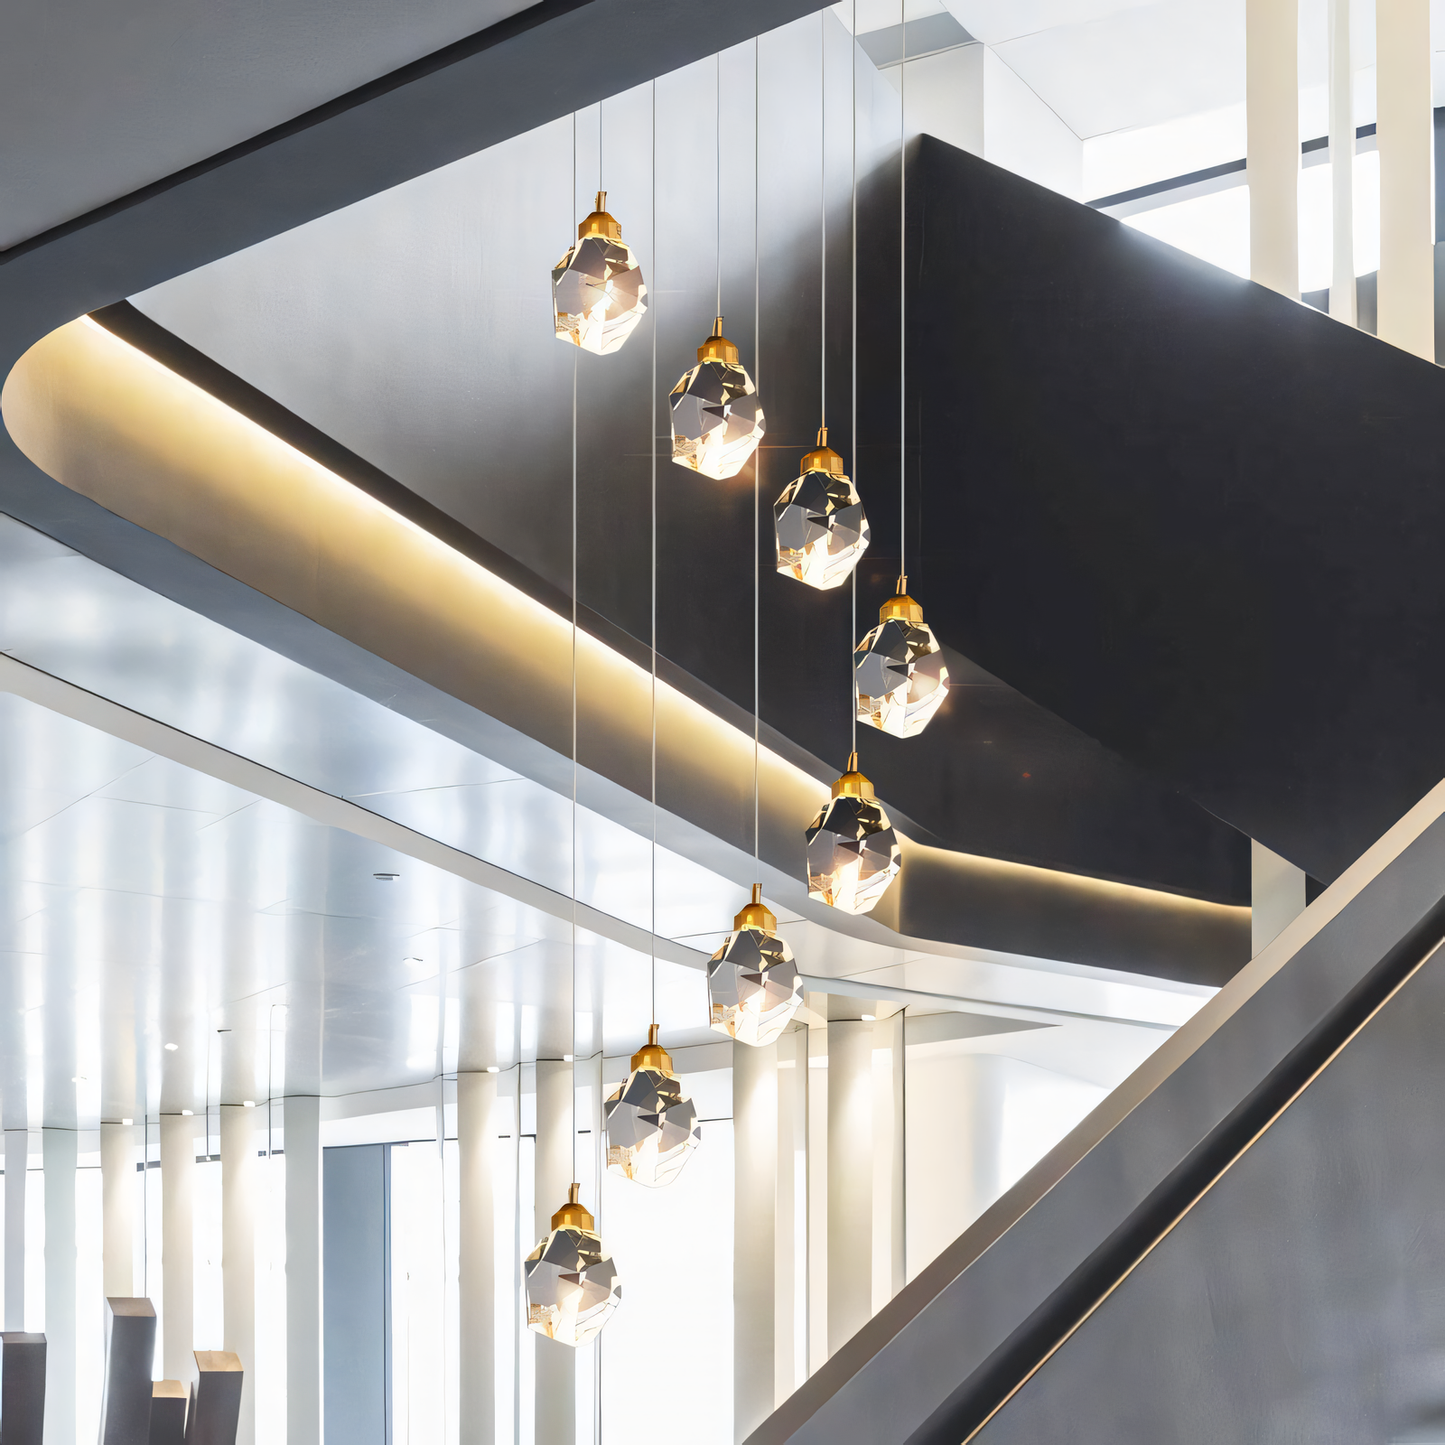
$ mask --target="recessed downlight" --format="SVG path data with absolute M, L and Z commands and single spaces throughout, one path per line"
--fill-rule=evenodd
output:
M 165 1051 L 177 1051 L 179 1046 L 173 1042 L 168 1042 L 164 1044 Z
M 193 1117 L 195 1111 L 188 1109 L 183 1109 L 180 1114 L 184 1117 Z

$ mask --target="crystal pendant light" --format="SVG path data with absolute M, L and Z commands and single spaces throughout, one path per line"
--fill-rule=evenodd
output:
M 700 1142 L 701 1133 L 693 1100 L 684 1094 L 672 1070 L 672 1060 L 659 1043 L 659 1025 L 651 1024 L 647 1044 L 632 1057 L 630 1074 L 603 1105 L 607 1140 L 607 1166 L 610 1171 L 649 1187 L 661 1187 L 673 1181 Z
M 881 606 L 879 623 L 863 639 L 854 651 L 854 671 L 858 719 L 903 739 L 920 734 L 937 711 L 948 691 L 948 672 L 939 645 L 930 627 L 923 620 L 922 607 L 906 593 L 907 576 L 898 578 L 897 593 Z
M 735 476 L 754 453 L 765 431 L 765 421 L 753 382 L 739 360 L 739 349 L 721 334 L 722 316 L 717 316 L 712 334 L 697 351 L 698 364 L 681 378 L 670 395 L 673 462 L 717 480 Z
M 762 1046 L 777 1040 L 798 1009 L 802 998 L 801 980 L 790 948 L 776 933 L 776 916 L 761 902 L 761 885 L 753 884 L 752 901 L 736 915 L 733 930 L 707 965 L 711 1028 L 747 1044 Z
M 827 427 L 820 428 L 817 448 L 803 457 L 800 476 L 790 483 L 774 505 L 777 570 L 822 591 L 837 588 L 849 577 L 870 541 L 870 528 L 857 489 L 843 470 L 843 458 L 827 445 Z
M 858 754 L 851 754 L 846 772 L 833 783 L 831 798 L 809 827 L 806 834 L 809 897 L 854 915 L 871 911 L 901 869 L 901 852 L 896 833 L 883 807 L 877 802 L 871 782 L 858 769 Z
M 556 337 L 599 355 L 617 351 L 632 333 L 647 309 L 646 288 L 638 260 L 630 247 L 621 239 L 621 226 L 605 209 L 606 191 L 598 191 L 595 210 L 579 224 L 577 244 L 567 251 L 552 273 Z
M 605 1254 L 591 1214 L 579 1202 L 580 1184 L 572 1183 L 567 1201 L 552 1217 L 552 1227 L 523 1263 L 528 1329 L 561 1343 L 577 1347 L 592 1340 L 609 1320 L 621 1298 L 621 1287 L 612 1257 Z

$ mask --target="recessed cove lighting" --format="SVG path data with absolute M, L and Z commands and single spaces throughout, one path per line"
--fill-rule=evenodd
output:
M 165 1051 L 174 1051 L 178 1050 L 179 1045 L 171 1041 L 164 1044 Z

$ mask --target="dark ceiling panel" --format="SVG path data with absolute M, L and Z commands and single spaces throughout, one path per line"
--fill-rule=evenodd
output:
M 919 425 L 920 478 L 930 512 L 918 535 L 930 620 L 955 647 L 1125 758 L 1175 783 L 1217 815 L 1328 882 L 1445 775 L 1445 598 L 1439 552 L 1444 525 L 1445 377 L 1438 368 L 1261 287 L 1236 278 L 963 152 L 923 137 L 910 174 L 910 379 Z

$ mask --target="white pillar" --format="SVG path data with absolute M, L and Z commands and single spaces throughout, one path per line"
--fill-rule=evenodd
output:
M 733 1043 L 733 1102 L 735 1177 L 734 1228 L 734 1353 L 733 1360 L 734 1438 L 743 1442 L 775 1409 L 775 1293 L 774 1284 L 779 1112 L 777 1043 L 759 1047 Z
M 286 1245 L 287 1445 L 321 1445 L 323 1426 L 322 1397 L 322 1265 L 320 1099 L 316 1096 L 287 1096 L 284 1101 L 284 1144 Z
M 238 1355 L 243 1369 L 242 1395 L 235 1445 L 255 1445 L 255 1201 L 256 1145 L 254 1135 L 254 1109 L 224 1104 L 220 1106 L 220 1142 L 222 1181 L 223 1348 Z
M 100 1132 L 103 1203 L 103 1289 L 106 1297 L 131 1297 L 134 1293 L 134 1201 L 136 1189 L 136 1163 L 132 1127 L 114 1122 L 102 1122 Z
M 495 1363 L 496 1278 L 495 1203 L 493 1177 L 500 1166 L 495 1115 L 499 1074 L 463 1072 L 457 1078 L 457 1126 L 460 1178 L 459 1300 L 460 1314 L 460 1445 L 494 1445 L 496 1408 Z
M 1246 0 L 1246 74 L 1247 170 L 1250 210 L 1250 279 L 1290 296 L 1298 298 L 1298 174 L 1300 167 L 1298 111 L 1298 0 Z
M 1332 177 L 1332 269 L 1329 296 L 1329 315 L 1350 325 L 1357 325 L 1356 293 L 1353 240 L 1353 174 L 1356 145 L 1353 94 L 1353 70 L 1350 35 L 1350 0 L 1328 0 L 1329 41 L 1329 149 Z
M 76 1201 L 77 1135 L 74 1129 L 46 1128 L 41 1131 L 45 1188 L 45 1301 L 46 1379 L 44 1429 L 45 1445 L 76 1445 Z
M 830 1022 L 828 1028 L 827 1301 L 828 1354 L 836 1353 L 872 1316 L 873 1191 L 873 1022 L 851 1020 Z
M 1378 337 L 1433 362 L 1434 358 L 1432 194 L 1432 102 L 1430 14 L 1429 0 L 1376 0 L 1377 117 L 1380 187 L 1380 263 L 1378 277 Z
M 25 1222 L 26 1176 L 28 1165 L 28 1129 L 6 1129 L 4 1133 L 5 1197 L 4 1230 L 4 1320 L 6 1331 L 24 1332 L 25 1328 Z
M 193 1186 L 195 1155 L 195 1124 L 193 1118 L 175 1113 L 160 1115 L 160 1153 L 162 1200 L 162 1377 L 187 1382 L 193 1366 L 194 1269 Z
M 808 1371 L 811 1376 L 828 1360 L 828 1160 L 829 1034 L 826 1018 L 828 1000 L 825 994 L 806 995 L 807 1016 L 807 1213 Z
M 1306 876 L 1303 871 L 1252 839 L 1251 861 L 1252 865 L 1252 956 L 1257 956 L 1296 917 L 1305 910 Z
M 900 1010 L 889 1017 L 878 1017 L 873 1026 L 873 1226 L 872 1311 L 876 1314 L 906 1283 L 906 1260 L 904 1222 L 904 1013 Z
M 807 1296 L 806 1263 L 807 1027 L 794 1027 L 785 1032 L 776 1045 L 778 1056 L 778 1150 L 776 1172 L 776 1222 L 774 1230 L 774 1309 L 775 1376 L 774 1409 L 781 1405 L 807 1378 L 806 1347 Z M 800 1337 L 804 1347 L 800 1358 Z
M 536 1065 L 536 1115 L 534 1243 L 551 1229 L 551 1216 L 567 1201 L 569 1184 L 574 1181 L 573 1149 L 575 1144 L 573 1071 L 571 1063 L 540 1059 Z M 535 1353 L 535 1445 L 573 1445 L 575 1433 L 576 1357 L 573 1349 L 529 1332 Z

